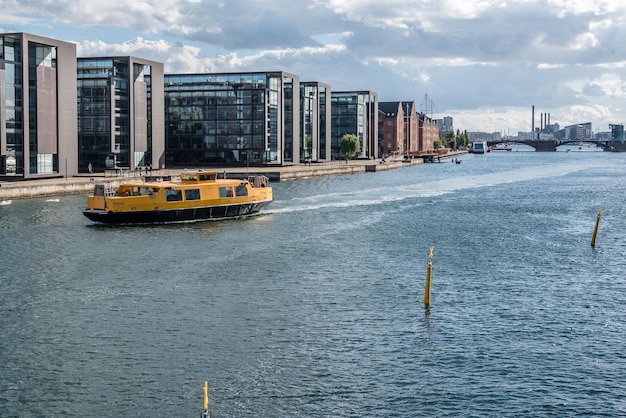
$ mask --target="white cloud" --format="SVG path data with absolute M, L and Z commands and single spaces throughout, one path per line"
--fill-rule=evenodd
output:
M 551 112 L 553 121 L 575 119 L 595 116 L 599 126 L 626 120 L 624 69 L 626 65 L 626 3 L 608 0 L 418 0 L 411 2 L 404 0 L 316 0 L 302 3 L 289 0 L 242 0 L 235 2 L 220 0 L 155 0 L 91 2 L 78 2 L 67 0 L 0 0 L 0 25 L 7 31 L 24 31 L 78 43 L 79 56 L 133 55 L 164 62 L 167 72 L 240 71 L 284 70 L 298 74 L 302 79 L 328 82 L 334 90 L 360 89 L 377 91 L 384 100 L 404 100 L 412 96 L 417 103 L 426 91 L 437 104 L 441 116 L 458 114 L 457 127 L 484 125 L 484 130 L 507 129 L 513 131 L 529 129 L 529 111 L 531 104 Z
M 578 35 L 574 40 L 569 46 L 572 49 L 576 50 L 589 49 L 594 47 L 598 45 L 598 40 L 594 34 L 588 32 Z

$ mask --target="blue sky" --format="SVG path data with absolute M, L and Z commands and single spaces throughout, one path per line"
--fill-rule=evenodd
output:
M 305 2 L 290 0 L 142 0 L 134 1 L 0 0 L 0 32 L 26 32 L 77 43 L 79 56 L 130 55 L 163 62 L 167 73 L 283 70 L 299 75 L 302 81 L 320 81 L 330 84 L 333 90 L 374 90 L 381 101 L 414 100 L 420 109 L 436 118 L 452 115 L 456 129 L 516 134 L 531 129 L 531 106 L 535 105 L 536 127 L 541 113 L 550 113 L 551 122 L 562 126 L 592 121 L 594 131 L 607 131 L 609 123 L 626 123 L 626 2 L 619 0 L 386 0 L 313 0 Z

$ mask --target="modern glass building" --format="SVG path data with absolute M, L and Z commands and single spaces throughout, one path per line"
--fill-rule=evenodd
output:
M 302 126 L 300 130 L 300 162 L 312 161 L 316 162 L 330 160 L 331 150 L 330 146 L 331 144 L 330 136 L 331 132 L 330 124 L 331 120 L 330 105 L 328 102 L 331 92 L 330 85 L 318 82 L 302 82 L 300 85 L 300 105 Z
M 622 124 L 610 124 L 609 126 L 611 133 L 611 141 L 615 142 L 624 143 L 625 136 L 624 133 L 624 125 Z
M 130 56 L 117 57 L 79 58 L 77 62 L 78 148 L 78 170 L 86 173 L 90 164 L 94 170 L 101 171 L 107 168 L 125 167 L 133 169 L 141 167 L 165 168 L 164 142 L 164 121 L 163 64 Z
M 166 160 L 169 166 L 199 166 L 209 164 L 267 164 L 278 165 L 298 163 L 300 159 L 300 85 L 298 76 L 284 72 L 271 72 L 184 74 L 165 74 L 165 87 Z
M 581 140 L 585 140 L 592 139 L 592 123 L 590 122 L 585 123 L 567 126 L 560 130 L 554 133 L 554 138 L 561 140 Z
M 357 136 L 361 145 L 357 158 L 378 158 L 378 94 L 371 91 L 354 91 L 336 92 L 332 91 L 331 96 L 331 159 L 341 159 L 341 138 L 346 134 L 353 134 Z
M 0 36 L 0 177 L 20 178 L 24 179 L 63 176 L 70 176 L 76 173 L 77 154 L 76 149 L 76 44 L 56 40 L 25 33 L 7 33 Z

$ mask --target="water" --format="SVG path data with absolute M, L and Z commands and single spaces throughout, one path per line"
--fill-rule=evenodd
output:
M 241 220 L 163 226 L 111 227 L 93 225 L 81 214 L 86 196 L 15 200 L 0 209 L 0 416 L 109 416 L 199 416 L 202 406 L 202 383 L 209 381 L 210 408 L 217 417 L 508 416 L 626 416 L 626 208 L 624 200 L 626 155 L 614 153 L 506 153 L 463 156 L 463 164 L 426 164 L 386 172 L 320 178 L 273 184 L 275 201 L 263 215 Z M 431 304 L 429 312 L 422 305 L 429 246 L 434 246 Z M 589 246 L 599 205 L 604 209 L 595 250 Z

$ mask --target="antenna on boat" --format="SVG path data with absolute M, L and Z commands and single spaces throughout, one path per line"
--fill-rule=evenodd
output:
M 430 301 L 431 274 L 432 270 L 432 261 L 434 246 L 431 246 L 429 249 L 428 263 L 427 268 L 426 279 L 426 283 L 424 297 L 424 304 L 426 309 L 429 309 Z
M 597 217 L 595 226 L 594 231 L 592 236 L 591 245 L 593 247 L 595 247 L 596 238 L 598 230 L 599 224 L 601 218 L 602 212 L 602 207 L 599 207 Z

